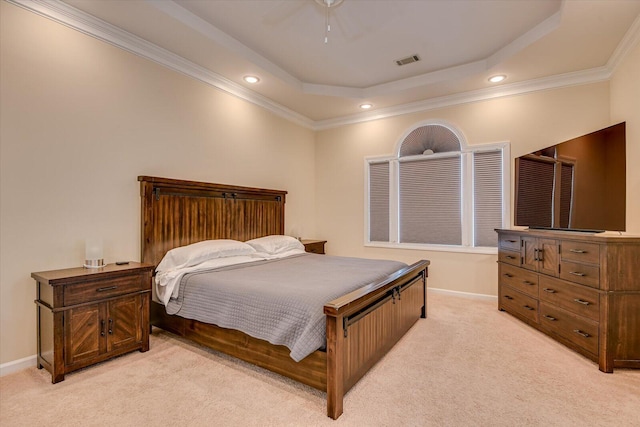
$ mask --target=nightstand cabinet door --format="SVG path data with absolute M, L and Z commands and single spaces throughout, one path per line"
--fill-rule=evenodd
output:
M 65 325 L 65 365 L 70 367 L 84 362 L 93 360 L 106 350 L 106 343 L 104 339 L 104 306 L 101 304 L 94 304 L 75 308 L 66 311 L 64 319 Z
M 107 352 L 115 351 L 129 347 L 135 348 L 140 343 L 142 338 L 141 317 L 142 312 L 141 295 L 114 300 L 109 302 L 108 308 L 107 325 Z

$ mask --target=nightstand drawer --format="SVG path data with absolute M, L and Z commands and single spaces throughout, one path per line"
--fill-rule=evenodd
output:
M 64 306 L 69 306 L 82 303 L 95 301 L 101 299 L 120 295 L 141 290 L 148 289 L 149 285 L 145 279 L 148 275 L 143 274 L 139 275 L 131 275 L 102 280 L 91 281 L 85 283 L 64 285 Z
M 306 252 L 309 253 L 321 254 L 325 254 L 325 245 L 326 241 L 322 240 L 310 240 L 304 239 L 300 241 L 303 243 Z

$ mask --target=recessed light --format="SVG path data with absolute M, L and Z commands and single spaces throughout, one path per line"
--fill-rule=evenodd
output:
M 260 79 L 259 78 L 255 76 L 250 76 L 250 75 L 244 77 L 244 81 L 251 84 L 254 84 L 260 81 Z
M 498 83 L 506 79 L 506 75 L 497 75 L 490 77 L 488 80 L 493 83 Z
M 361 104 L 360 107 L 362 109 L 369 109 L 373 107 L 373 104 L 367 103 L 363 103 L 365 104 Z

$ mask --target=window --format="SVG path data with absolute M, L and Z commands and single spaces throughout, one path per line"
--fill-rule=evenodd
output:
M 372 246 L 494 252 L 497 245 L 497 235 L 493 229 L 507 226 L 509 204 L 506 198 L 508 185 L 509 156 L 507 143 L 473 146 L 468 148 L 461 133 L 452 126 L 439 121 L 420 124 L 401 139 L 396 151 L 397 156 L 366 159 L 366 244 Z

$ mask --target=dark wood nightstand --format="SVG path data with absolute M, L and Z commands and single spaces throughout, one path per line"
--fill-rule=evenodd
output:
M 149 308 L 153 265 L 131 262 L 125 265 L 109 264 L 101 268 L 91 269 L 83 267 L 32 273 L 31 277 L 37 281 L 37 314 L 38 344 L 37 365 L 39 369 L 46 368 L 52 375 L 52 383 L 63 381 L 66 373 L 85 367 L 134 350 L 147 351 L 149 347 Z
M 303 244 L 306 252 L 320 254 L 325 254 L 325 246 L 326 240 L 325 240 L 300 239 Z

